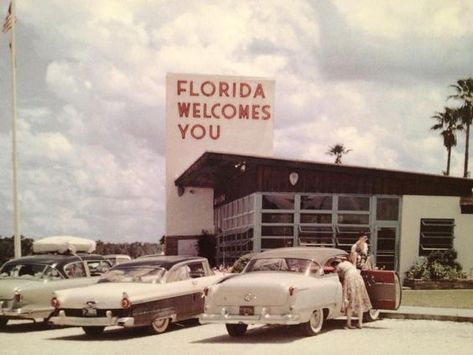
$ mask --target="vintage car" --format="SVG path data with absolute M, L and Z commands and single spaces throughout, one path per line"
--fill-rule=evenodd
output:
M 130 261 L 131 259 L 132 258 L 128 255 L 124 254 L 108 254 L 103 256 L 105 257 L 104 258 L 112 263 L 112 265 L 114 265 Z
M 108 272 L 101 277 L 97 284 L 82 288 L 55 292 L 54 297 L 51 301 L 56 310 L 50 322 L 58 325 L 81 326 L 86 334 L 90 336 L 96 336 L 101 334 L 106 326 L 141 327 L 149 327 L 152 332 L 159 333 L 165 332 L 171 322 L 189 319 L 198 317 L 203 311 L 204 304 L 203 293 L 204 288 L 222 279 L 223 275 L 213 273 L 206 258 L 183 256 L 159 256 L 138 259 L 125 263 L 116 265 Z
M 33 251 L 40 254 L 21 257 L 7 261 L 0 269 L 0 327 L 4 327 L 10 319 L 48 320 L 54 309 L 50 304 L 53 291 L 65 288 L 81 287 L 96 282 L 101 274 L 110 269 L 111 263 L 101 256 L 82 252 L 92 250 L 96 242 L 84 238 L 54 237 L 49 237 L 33 242 Z
M 341 316 L 342 294 L 342 286 L 337 273 L 331 264 L 334 259 L 347 258 L 347 252 L 334 248 L 294 247 L 269 250 L 256 255 L 251 259 L 241 274 L 226 278 L 204 290 L 205 300 L 204 312 L 200 317 L 200 323 L 224 323 L 230 336 L 243 336 L 249 324 L 273 324 L 298 325 L 305 336 L 315 335 L 321 331 L 324 320 Z M 394 271 L 373 270 L 362 272 L 373 307 L 380 309 L 397 309 L 400 303 L 401 293 L 399 278 Z M 366 315 L 376 316 L 376 311 Z

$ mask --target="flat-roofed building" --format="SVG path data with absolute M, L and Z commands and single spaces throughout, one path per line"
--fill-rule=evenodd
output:
M 382 169 L 234 154 L 206 152 L 193 163 L 175 180 L 176 192 L 182 195 L 202 192 L 213 195 L 213 203 L 192 206 L 196 211 L 213 210 L 214 228 L 209 232 L 216 235 L 218 263 L 230 265 L 240 256 L 246 253 L 288 246 L 333 246 L 347 250 L 356 240 L 356 234 L 363 230 L 369 234 L 371 253 L 375 256 L 378 267 L 398 271 L 402 277 L 419 256 L 426 255 L 432 251 L 454 248 L 458 251 L 458 259 L 466 272 L 471 274 L 473 267 L 473 200 L 472 196 L 473 180 L 469 179 Z M 175 236 L 166 237 L 166 254 L 177 254 L 179 241 L 197 239 L 196 235 Z

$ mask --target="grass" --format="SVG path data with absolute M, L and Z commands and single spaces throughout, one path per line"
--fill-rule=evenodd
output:
M 401 305 L 406 306 L 433 307 L 454 308 L 469 309 L 473 309 L 473 289 L 456 289 L 454 290 L 403 290 Z

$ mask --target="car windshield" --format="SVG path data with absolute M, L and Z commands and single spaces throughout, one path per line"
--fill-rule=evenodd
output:
M 163 267 L 142 266 L 137 267 L 126 267 L 116 268 L 109 271 L 100 277 L 98 283 L 109 282 L 129 282 L 152 283 L 162 283 L 163 277 L 167 271 Z
M 249 262 L 247 268 L 246 266 L 245 272 L 264 271 L 283 271 L 301 273 L 305 273 L 310 266 L 311 269 L 318 265 L 309 260 L 305 259 L 291 258 L 266 258 L 262 259 L 254 259 Z
M 0 278 L 17 278 L 40 279 L 60 279 L 63 277 L 60 273 L 56 268 L 49 265 L 39 264 L 12 264 L 8 265 L 5 265 L 0 272 Z

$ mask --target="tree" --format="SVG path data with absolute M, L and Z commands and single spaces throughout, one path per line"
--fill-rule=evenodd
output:
M 443 143 L 446 148 L 448 153 L 447 162 L 447 168 L 444 174 L 448 176 L 450 175 L 451 153 L 451 148 L 457 144 L 456 131 L 463 130 L 463 126 L 460 120 L 460 115 L 458 110 L 446 107 L 444 112 L 438 112 L 432 117 L 437 121 L 431 128 L 431 130 L 440 131 L 440 134 L 443 138 Z
M 5 262 L 10 259 L 14 258 L 14 238 L 13 236 L 9 238 L 0 236 L 0 266 Z M 32 246 L 33 242 L 33 239 L 23 236 L 21 236 L 22 256 L 31 255 L 33 252 Z
M 342 156 L 350 152 L 353 149 L 346 149 L 343 144 L 336 144 L 333 146 L 329 147 L 329 149 L 326 154 L 330 155 L 335 156 L 335 164 L 342 164 Z
M 469 77 L 471 78 L 458 80 L 456 84 L 450 85 L 456 90 L 456 94 L 450 96 L 448 97 L 461 101 L 462 105 L 459 109 L 460 117 L 462 122 L 465 127 L 465 152 L 464 169 L 464 173 L 463 177 L 468 177 L 469 173 L 468 169 L 469 151 L 469 145 L 470 127 L 472 123 L 473 117 L 473 78 Z

